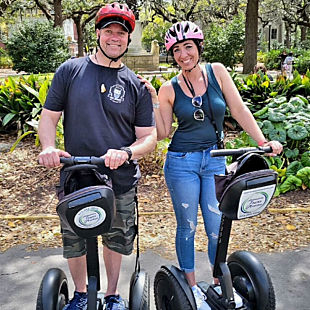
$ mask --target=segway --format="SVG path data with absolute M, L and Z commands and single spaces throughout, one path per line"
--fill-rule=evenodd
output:
M 98 166 L 104 164 L 104 159 L 96 157 L 72 157 L 68 158 L 61 158 L 60 161 L 67 166 L 65 170 L 67 173 L 64 189 L 64 195 L 57 206 L 57 212 L 64 226 L 72 232 L 86 240 L 87 256 L 86 254 L 87 264 L 88 284 L 87 288 L 88 296 L 87 310 L 102 310 L 105 308 L 104 295 L 100 290 L 100 278 L 98 244 L 97 236 L 106 233 L 111 229 L 116 210 L 115 207 L 115 198 L 111 183 L 108 177 L 98 172 Z M 65 274 L 60 268 L 51 268 L 46 273 L 41 282 L 37 298 L 36 310 L 62 310 L 69 300 L 68 280 Z M 132 275 L 130 282 L 129 301 L 126 301 L 126 309 L 133 310 L 148 310 L 150 297 L 149 295 L 150 281 L 148 275 L 144 270 L 140 269 L 139 256 L 139 251 L 137 251 L 135 270 Z
M 262 264 L 253 253 L 246 251 L 237 251 L 233 253 L 226 259 L 232 223 L 233 220 L 240 220 L 256 216 L 262 212 L 268 205 L 274 193 L 277 182 L 277 173 L 269 169 L 267 163 L 262 154 L 273 151 L 269 146 L 262 148 L 245 148 L 232 150 L 224 149 L 210 151 L 212 156 L 227 156 L 232 155 L 237 160 L 228 167 L 226 175 L 215 176 L 216 192 L 222 214 L 216 255 L 213 273 L 213 277 L 219 279 L 220 285 L 210 284 L 203 281 L 197 284 L 207 297 L 206 301 L 212 310 L 225 310 L 229 309 L 250 310 L 275 310 L 275 295 L 272 283 L 268 273 Z M 154 285 L 155 302 L 157 310 L 192 310 L 197 309 L 192 291 L 183 272 L 175 266 L 162 266 L 155 276 Z M 234 300 L 234 292 L 239 295 Z

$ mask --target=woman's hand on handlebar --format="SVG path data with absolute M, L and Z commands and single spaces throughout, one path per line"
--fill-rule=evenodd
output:
M 46 148 L 39 154 L 38 159 L 39 164 L 48 168 L 51 168 L 56 167 L 60 165 L 60 157 L 71 157 L 71 155 L 69 153 L 62 150 L 57 149 L 51 146 Z
M 103 156 L 105 161 L 105 166 L 111 169 L 116 169 L 120 166 L 124 164 L 128 159 L 128 155 L 126 151 L 115 149 L 109 149 L 105 155 Z
M 282 152 L 283 151 L 283 147 L 281 143 L 278 141 L 272 140 L 274 141 L 270 141 L 263 144 L 262 146 L 270 146 L 272 148 L 272 152 L 271 153 L 267 153 L 264 155 L 269 156 L 276 156 Z

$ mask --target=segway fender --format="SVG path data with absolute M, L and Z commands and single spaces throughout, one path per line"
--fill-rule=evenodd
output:
M 68 300 L 68 286 L 67 279 L 64 272 L 58 268 L 50 268 L 46 273 L 41 283 L 39 294 L 37 302 L 37 309 L 41 309 L 46 310 L 56 310 L 60 302 L 59 299 L 62 295 L 63 296 L 65 304 Z
M 183 290 L 185 295 L 186 295 L 187 299 L 190 304 L 192 308 L 192 309 L 196 309 L 196 305 L 192 291 L 186 279 L 184 272 L 183 273 L 180 269 L 173 265 L 169 266 L 162 266 L 161 268 L 165 269 L 173 275 L 179 283 Z
M 136 271 L 132 274 L 130 282 L 129 303 L 129 309 L 132 310 L 149 310 L 150 304 L 150 280 L 148 275 L 146 271 L 142 269 L 140 271 Z

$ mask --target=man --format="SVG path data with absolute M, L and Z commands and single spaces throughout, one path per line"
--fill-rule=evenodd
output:
M 135 188 L 140 175 L 138 164 L 134 160 L 153 150 L 156 144 L 156 132 L 153 115 L 153 110 L 151 98 L 147 90 L 134 73 L 121 62 L 121 58 L 126 52 L 135 23 L 135 16 L 126 4 L 111 3 L 105 6 L 98 11 L 95 22 L 97 41 L 99 48 L 95 55 L 87 57 L 70 60 L 61 65 L 56 72 L 42 112 L 39 128 L 39 135 L 42 147 L 42 151 L 39 156 L 39 163 L 44 166 L 50 168 L 60 165 L 59 157 L 80 156 L 105 156 L 106 173 L 111 177 L 116 198 L 117 215 L 111 231 L 103 236 L 104 251 L 103 255 L 107 274 L 107 290 L 105 295 L 107 310 L 124 309 L 124 302 L 118 293 L 117 286 L 120 271 L 122 256 L 131 254 L 135 235 L 134 222 L 136 193 Z M 87 303 L 85 242 L 68 231 L 63 231 L 64 257 L 68 259 L 68 264 L 75 286 L 74 297 L 64 309 L 68 310 L 77 309 L 87 309 Z M 64 124 L 65 152 L 55 148 L 56 127 L 62 113 L 64 111 Z M 126 161 L 130 161 L 130 165 L 123 165 Z
M 286 71 L 286 74 L 289 79 L 292 79 L 293 77 L 293 64 L 294 60 L 293 53 L 291 52 L 289 52 L 288 56 L 285 58 L 284 63 L 284 67 Z

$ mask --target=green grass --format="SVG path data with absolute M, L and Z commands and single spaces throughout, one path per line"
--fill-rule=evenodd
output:
M 47 73 L 43 74 L 34 74 L 34 76 L 38 77 L 39 82 L 40 82 L 44 81 L 46 77 L 51 80 L 53 78 L 54 74 L 55 73 Z M 11 75 L 11 77 L 14 79 L 12 80 L 18 81 L 21 75 Z M 25 74 L 21 76 L 24 76 L 26 80 L 31 74 Z M 3 82 L 5 79 L 5 77 L 1 77 L 3 78 L 0 78 L 0 82 Z

